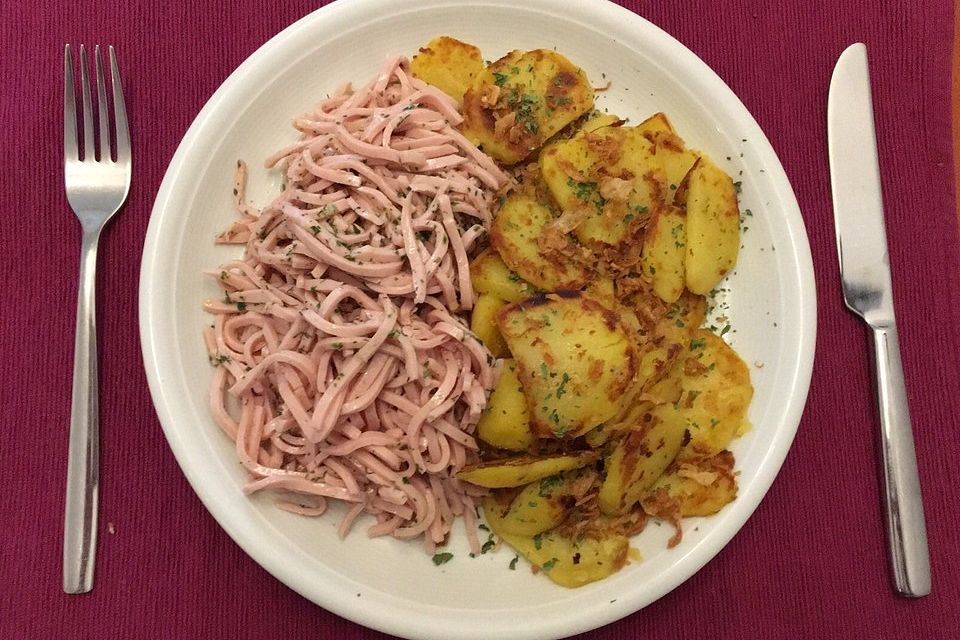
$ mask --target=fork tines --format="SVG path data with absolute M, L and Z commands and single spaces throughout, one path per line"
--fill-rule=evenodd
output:
M 86 46 L 80 44 L 79 53 L 81 71 L 82 121 L 82 156 L 78 147 L 75 87 L 71 46 L 67 44 L 65 48 L 64 140 L 64 158 L 84 161 L 121 162 L 129 158 L 129 138 L 127 118 L 114 46 L 109 46 L 110 69 L 115 137 L 115 154 L 111 153 L 111 134 L 103 63 L 100 44 L 94 47 L 98 120 L 96 124 L 96 131 L 99 135 L 95 137 L 95 123 L 93 112 L 93 101 Z

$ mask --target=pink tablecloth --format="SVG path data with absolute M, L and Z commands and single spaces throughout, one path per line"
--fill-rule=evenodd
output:
M 586 636 L 593 639 L 733 637 L 796 638 L 960 638 L 960 572 L 953 564 L 960 549 L 960 506 L 954 486 L 960 474 L 959 374 L 960 268 L 951 158 L 949 95 L 953 8 L 949 0 L 908 3 L 854 0 L 747 2 L 694 0 L 684 3 L 640 1 L 624 3 L 684 41 L 722 76 L 752 111 L 776 148 L 797 193 L 812 243 L 819 295 L 819 345 L 808 406 L 793 449 L 770 493 L 736 539 L 696 576 L 650 608 Z M 2 467 L 7 487 L 0 502 L 0 638 L 384 638 L 335 616 L 291 592 L 248 558 L 220 529 L 189 488 L 163 438 L 150 401 L 140 358 L 136 313 L 139 258 L 153 198 L 169 159 L 193 117 L 222 80 L 265 40 L 318 4 L 293 0 L 59 2 L 28 1 L 4 4 L 0 143 L 5 165 L 0 205 L 4 217 L 3 268 L 8 301 L 2 316 Z M 897 307 L 926 504 L 934 578 L 933 595 L 915 602 L 897 598 L 891 592 L 881 519 L 873 408 L 864 329 L 842 306 L 832 225 L 825 145 L 825 99 L 831 66 L 844 46 L 859 39 L 870 46 Z M 79 230 L 62 194 L 61 147 L 62 43 L 114 43 L 120 50 L 135 141 L 136 173 L 128 205 L 103 235 L 99 285 L 101 357 L 103 483 L 97 587 L 86 597 L 65 596 L 60 589 L 61 538 Z

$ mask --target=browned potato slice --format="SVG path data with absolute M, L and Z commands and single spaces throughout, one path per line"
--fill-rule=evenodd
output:
M 554 582 L 564 587 L 573 588 L 605 578 L 620 570 L 627 562 L 629 543 L 627 536 L 612 533 L 599 540 L 591 537 L 575 540 L 565 537 L 553 530 L 533 536 L 516 535 L 504 531 L 502 524 L 503 505 L 490 495 L 482 500 L 484 515 L 492 531 L 509 544 Z
M 498 314 L 498 325 L 519 367 L 520 380 L 526 396 L 533 430 L 541 437 L 570 438 L 580 435 L 616 416 L 631 402 L 635 394 L 635 377 L 639 358 L 638 349 L 616 312 L 574 291 L 540 296 L 504 307 Z
M 596 479 L 596 473 L 590 470 L 585 475 L 582 470 L 547 477 L 526 486 L 511 502 L 509 508 L 503 515 L 503 531 L 516 535 L 533 536 L 558 526 L 566 517 L 574 503 L 573 492 L 579 488 L 584 490 Z
M 494 248 L 487 248 L 476 257 L 470 265 L 471 281 L 474 288 L 478 293 L 492 295 L 508 302 L 517 302 L 532 296 L 537 289 L 508 268 Z
M 578 209 L 585 218 L 575 231 L 581 242 L 588 244 L 618 245 L 627 239 L 630 221 L 637 217 L 650 214 L 662 206 L 673 202 L 673 194 L 695 161 L 698 154 L 685 148 L 682 140 L 674 133 L 664 114 L 656 114 L 636 127 L 613 126 L 601 128 L 550 145 L 540 156 L 540 167 L 545 181 L 558 204 L 565 211 Z
M 712 290 L 736 263 L 740 244 L 739 210 L 735 186 L 730 177 L 706 158 L 701 157 L 687 179 L 686 190 L 686 209 L 687 213 L 685 271 L 686 286 L 692 293 L 705 294 Z
M 683 291 L 685 284 L 685 271 L 686 215 L 684 210 L 677 207 L 665 206 L 655 212 L 645 237 L 643 251 L 643 261 L 645 270 L 652 280 L 654 291 L 661 300 L 670 303 L 675 302 Z
M 524 451 L 534 444 L 535 439 L 530 429 L 526 400 L 521 389 L 514 360 L 508 359 L 503 362 L 499 379 L 496 386 L 491 394 L 486 408 L 477 425 L 477 436 L 484 442 L 496 448 L 518 451 Z
M 509 357 L 509 352 L 496 324 L 496 314 L 507 302 L 492 295 L 482 293 L 477 297 L 472 311 L 470 327 L 472 331 L 495 357 Z
M 587 118 L 579 130 L 578 134 L 583 134 L 591 132 L 604 127 L 613 126 L 622 122 L 621 117 L 610 114 L 597 111 L 593 111 Z
M 643 494 L 664 471 L 676 456 L 682 446 L 686 430 L 685 419 L 668 404 L 657 406 L 650 411 L 647 417 L 648 422 L 638 431 L 633 432 L 618 441 L 604 462 L 605 477 L 598 496 L 601 509 L 605 514 L 614 515 L 625 513 L 640 500 Z
M 685 418 L 691 437 L 678 456 L 682 460 L 713 456 L 724 450 L 744 426 L 747 412 L 753 393 L 748 367 L 734 350 L 718 336 L 702 328 L 696 332 L 690 342 L 687 351 L 680 356 L 684 361 L 683 394 L 678 403 L 678 410 Z
M 493 63 L 482 72 L 463 97 L 464 134 L 487 153 L 504 164 L 514 164 L 524 159 L 557 132 L 593 108 L 593 91 L 584 72 L 556 51 L 537 49 L 529 52 L 514 51 Z
M 682 517 L 707 516 L 714 514 L 737 497 L 737 483 L 733 470 L 734 462 L 732 454 L 727 450 L 712 458 L 700 459 L 674 464 L 651 486 L 642 499 L 642 505 L 649 515 L 670 519 L 673 512 Z
M 568 454 L 540 457 L 524 456 L 485 462 L 465 467 L 457 474 L 458 478 L 483 487 L 495 488 L 518 487 L 561 472 L 581 468 L 596 461 L 600 455 L 592 450 Z
M 484 70 L 484 61 L 480 50 L 476 47 L 447 36 L 441 36 L 432 40 L 418 51 L 411 61 L 411 71 L 414 76 L 438 88 L 461 103 L 465 93 Z
M 497 214 L 490 233 L 492 243 L 507 266 L 525 280 L 546 291 L 569 290 L 581 288 L 589 279 L 589 274 L 577 264 L 570 262 L 559 264 L 546 258 L 540 251 L 538 239 L 544 228 L 555 218 L 549 208 L 529 195 L 515 194 L 508 198 Z

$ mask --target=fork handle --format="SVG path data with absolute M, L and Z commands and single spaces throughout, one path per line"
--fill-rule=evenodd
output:
M 99 472 L 99 435 L 98 370 L 96 337 L 95 282 L 97 251 L 100 229 L 84 226 L 81 253 L 76 325 L 73 383 L 63 547 L 63 590 L 70 594 L 86 593 L 92 589 L 93 583 L 97 530 Z
M 931 576 L 925 522 L 911 422 L 902 367 L 897 328 L 894 324 L 888 327 L 873 329 L 874 354 L 881 433 L 881 447 L 885 479 L 885 507 L 890 555 L 897 593 L 909 597 L 927 596 L 931 588 Z

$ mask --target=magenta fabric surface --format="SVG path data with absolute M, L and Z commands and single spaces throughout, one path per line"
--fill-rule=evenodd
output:
M 817 358 L 807 408 L 793 448 L 767 497 L 734 540 L 697 575 L 652 606 L 581 638 L 612 640 L 632 638 L 960 638 L 960 573 L 954 564 L 960 549 L 960 501 L 952 488 L 960 477 L 960 374 L 960 255 L 954 194 L 949 101 L 953 14 L 951 1 L 897 2 L 850 0 L 760 2 L 644 0 L 623 4 L 671 33 L 704 59 L 739 95 L 771 139 L 793 184 L 807 225 L 817 274 L 819 317 Z M 7 487 L 0 502 L 0 638 L 385 638 L 312 605 L 262 570 L 220 529 L 189 487 L 166 443 L 148 394 L 140 353 L 136 310 L 141 249 L 155 193 L 181 137 L 206 100 L 233 69 L 266 40 L 322 3 L 290 0 L 70 2 L 29 0 L 3 4 L 0 114 L 5 184 L 0 196 L 4 219 L 3 264 L 8 301 L 2 316 L 2 468 Z M 825 133 L 826 92 L 833 64 L 845 45 L 860 40 L 870 48 L 897 310 L 927 514 L 934 593 L 914 602 L 892 593 L 882 520 L 874 409 L 865 329 L 842 305 L 830 202 Z M 61 540 L 80 231 L 63 193 L 61 131 L 63 43 L 114 43 L 120 54 L 133 133 L 136 168 L 129 202 L 101 239 L 98 288 L 102 410 L 102 472 L 99 553 L 95 591 L 81 597 L 61 593 Z

